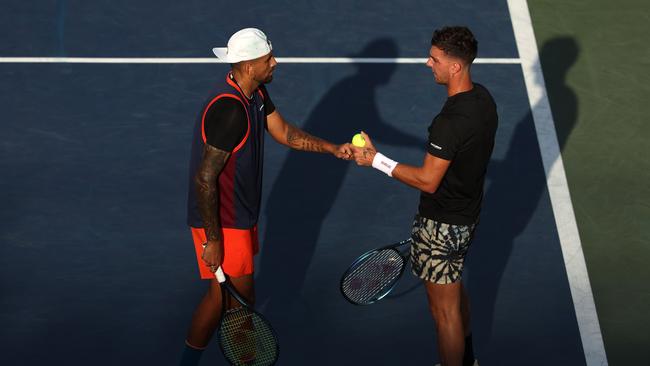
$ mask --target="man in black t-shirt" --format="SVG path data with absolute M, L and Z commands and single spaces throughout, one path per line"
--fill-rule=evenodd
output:
M 396 162 L 377 152 L 368 136 L 362 132 L 366 141 L 365 148 L 353 148 L 357 164 L 373 167 L 400 181 L 421 191 L 420 204 L 412 229 L 411 261 L 413 273 L 424 281 L 430 308 L 436 324 L 439 352 L 443 366 L 473 365 L 475 361 L 472 349 L 469 319 L 469 300 L 461 281 L 464 260 L 478 222 L 483 195 L 483 188 L 486 170 L 493 148 L 498 118 L 494 101 L 487 89 L 479 84 L 471 82 L 470 68 L 477 51 L 477 43 L 469 29 L 462 27 L 445 27 L 434 32 L 427 65 L 432 71 L 436 82 L 446 86 L 448 97 L 442 109 L 430 125 L 427 151 L 422 166 L 410 166 Z

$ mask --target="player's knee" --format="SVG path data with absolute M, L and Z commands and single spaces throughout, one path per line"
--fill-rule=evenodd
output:
M 437 304 L 433 303 L 435 304 L 430 304 L 430 311 L 434 319 L 438 325 L 446 324 L 456 322 L 460 320 L 460 310 L 458 306 L 453 306 L 450 304 Z
M 214 305 L 221 305 L 222 297 L 222 292 L 218 283 L 214 284 L 211 284 L 206 293 L 205 298 Z

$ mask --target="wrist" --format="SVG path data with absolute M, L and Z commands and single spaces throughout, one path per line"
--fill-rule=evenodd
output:
M 392 178 L 392 173 L 395 168 L 399 163 L 391 159 L 376 151 L 372 163 L 372 167 L 383 172 Z
M 331 154 L 336 155 L 336 154 L 338 150 L 338 146 L 334 144 L 326 142 L 323 147 L 325 151 Z
M 222 238 L 209 238 L 206 243 L 206 245 L 220 245 L 222 242 Z

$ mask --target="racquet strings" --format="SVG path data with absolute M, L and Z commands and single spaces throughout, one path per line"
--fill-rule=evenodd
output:
M 277 341 L 270 327 L 265 320 L 254 312 L 244 307 L 237 308 L 228 310 L 224 316 L 220 330 L 219 339 L 225 356 L 231 364 L 251 366 L 271 365 L 277 360 Z
M 357 264 L 356 268 L 352 269 L 344 279 L 342 283 L 342 289 L 345 295 L 353 302 L 360 304 L 365 304 L 376 300 L 390 290 L 393 284 L 401 274 L 402 269 L 405 264 L 404 258 L 394 249 L 384 249 L 372 254 L 364 260 Z

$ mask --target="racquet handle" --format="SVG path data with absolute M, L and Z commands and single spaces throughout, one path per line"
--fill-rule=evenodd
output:
M 215 271 L 215 276 L 219 283 L 222 283 L 226 281 L 226 278 L 222 269 L 221 266 Z

